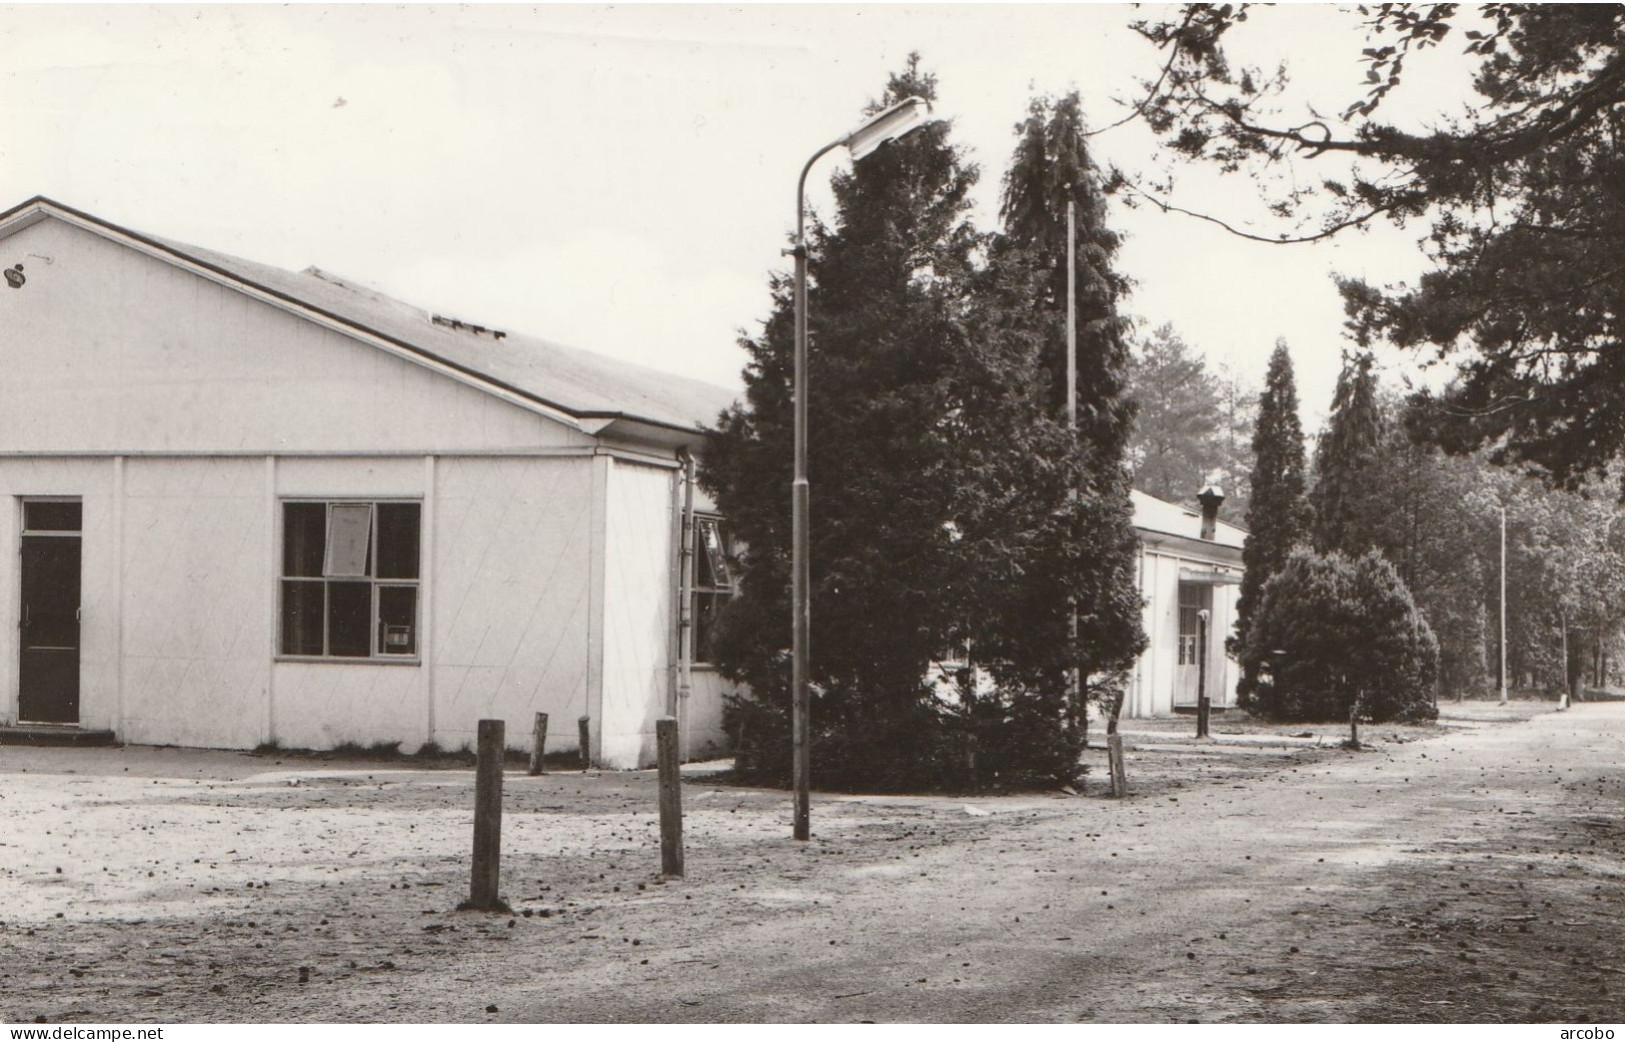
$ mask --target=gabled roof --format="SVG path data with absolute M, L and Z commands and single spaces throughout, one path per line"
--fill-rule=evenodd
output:
M 1131 493 L 1134 526 L 1143 532 L 1180 537 L 1193 540 L 1201 540 L 1201 517 L 1199 511 L 1162 500 L 1134 489 Z M 1243 546 L 1247 534 L 1245 530 L 1219 519 L 1216 525 L 1215 539 L 1203 541 L 1240 550 Z
M 429 312 L 315 268 L 294 272 L 125 228 L 39 195 L 0 214 L 0 237 L 15 219 L 48 215 L 114 239 L 134 241 L 161 258 L 204 269 L 226 282 L 327 321 L 368 341 L 383 341 L 404 355 L 466 377 L 471 384 L 502 392 L 503 396 L 579 421 L 577 425 L 594 434 L 619 421 L 689 434 L 715 423 L 719 413 L 734 402 L 738 394 L 725 388 L 516 333 L 501 334 L 438 318 Z

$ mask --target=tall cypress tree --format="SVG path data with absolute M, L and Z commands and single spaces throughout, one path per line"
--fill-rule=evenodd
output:
M 1022 569 L 1007 592 L 1026 608 L 1006 611 L 1003 638 L 1012 645 L 1063 647 L 1114 715 L 1121 700 L 1121 678 L 1145 644 L 1133 571 L 1135 546 L 1125 454 L 1134 412 L 1128 393 L 1129 351 L 1118 306 L 1128 284 L 1112 267 L 1120 239 L 1105 223 L 1105 200 L 1089 150 L 1079 95 L 1075 91 L 1061 98 L 1035 98 L 1018 130 L 1018 143 L 1004 185 L 1002 209 L 1004 228 L 992 251 L 994 269 L 1028 273 L 1030 289 L 1024 315 L 1011 316 L 1034 337 L 1041 371 L 1040 407 L 1049 421 L 1063 416 L 1066 395 L 1067 207 L 1072 204 L 1076 229 L 1077 430 L 1063 435 L 1071 450 L 1050 457 L 1064 462 L 1061 502 L 1048 505 L 1050 522 L 1033 529 L 1030 537 L 1041 566 Z M 1073 647 L 1065 639 L 1072 604 L 1077 605 L 1078 639 Z
M 950 141 L 948 123 L 934 121 L 833 176 L 835 208 L 831 223 L 814 222 L 809 233 L 809 426 L 812 737 L 814 784 L 889 788 L 930 784 L 941 723 L 924 680 L 930 661 L 948 645 L 953 607 L 942 593 L 956 574 L 962 550 L 954 538 L 948 494 L 958 475 L 943 419 L 951 415 L 951 380 L 966 350 L 965 314 L 971 307 L 972 252 L 980 241 L 966 220 L 977 172 Z M 751 687 L 739 756 L 742 769 L 782 781 L 789 778 L 790 521 L 787 496 L 792 460 L 793 301 L 790 280 L 777 276 L 771 285 L 775 307 L 761 335 L 741 341 L 749 356 L 744 404 L 724 414 L 706 449 L 700 477 L 746 547 L 739 594 L 720 619 L 716 653 L 724 674 Z M 935 97 L 935 81 L 912 56 L 870 111 L 912 96 Z
M 1236 632 L 1228 642 L 1243 666 L 1237 690 L 1243 705 L 1248 705 L 1256 688 L 1262 649 L 1251 647 L 1251 631 L 1266 583 L 1283 569 L 1293 547 L 1308 541 L 1309 518 L 1305 495 L 1305 449 L 1291 357 L 1284 339 L 1278 339 L 1270 360 L 1253 438 L 1254 464 L 1251 474 L 1252 497 L 1244 519 L 1249 532 L 1243 548 L 1244 573 L 1238 597 Z
M 1065 400 L 1066 345 L 1064 323 L 1067 289 L 1067 203 L 1073 203 L 1076 231 L 1077 401 L 1080 438 L 1097 449 L 1105 460 L 1122 459 L 1135 413 L 1128 392 L 1130 359 L 1126 321 L 1119 315 L 1119 302 L 1128 292 L 1128 282 L 1112 267 L 1121 239 L 1106 223 L 1106 205 L 1098 170 L 1090 156 L 1079 94 L 1074 91 L 1059 99 L 1040 97 L 1031 101 L 1027 117 L 1018 127 L 1019 140 L 1005 183 L 1001 210 L 1005 246 L 1027 250 L 1032 264 L 1042 273 L 1033 304 L 1046 319 L 1042 362 L 1051 375 L 1049 401 L 1059 411 Z
M 1372 355 L 1363 352 L 1347 358 L 1337 380 L 1329 423 L 1317 446 L 1315 461 L 1316 481 L 1308 497 L 1313 514 L 1312 536 L 1317 549 L 1324 553 L 1335 551 L 1354 557 L 1379 544 L 1378 523 L 1383 510 L 1380 489 L 1373 487 L 1385 442 L 1385 424 L 1379 403 Z

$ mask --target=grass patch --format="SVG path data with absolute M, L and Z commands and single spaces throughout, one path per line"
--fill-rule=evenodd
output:
M 409 754 L 401 750 L 402 741 L 397 740 L 370 743 L 345 742 L 326 750 L 303 748 L 287 748 L 275 741 L 262 743 L 253 749 L 251 755 L 294 759 L 335 760 L 358 760 L 380 762 L 393 762 L 429 768 L 460 769 L 474 767 L 477 763 L 477 755 L 472 745 L 467 743 L 456 749 L 447 749 L 436 742 L 425 743 Z M 579 754 L 574 750 L 549 752 L 544 759 L 544 770 L 568 771 L 582 769 Z M 528 767 L 530 760 L 529 748 L 505 748 L 503 756 L 505 768 Z
M 374 760 L 393 760 L 401 757 L 400 748 L 401 742 L 397 740 L 375 742 L 365 746 L 355 742 L 343 742 L 325 754 L 336 758 Z

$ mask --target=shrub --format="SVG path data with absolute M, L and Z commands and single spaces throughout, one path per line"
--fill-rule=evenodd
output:
M 1081 774 L 1082 732 L 1064 727 L 1065 693 L 1014 684 L 979 684 L 965 672 L 957 677 L 958 698 L 940 699 L 923 686 L 918 697 L 897 700 L 879 712 L 871 701 L 816 695 L 810 710 L 812 786 L 824 790 L 882 792 L 1047 787 L 1076 783 Z M 760 700 L 747 695 L 731 698 L 725 708 L 726 726 L 735 739 L 735 771 L 742 780 L 787 787 L 792 781 L 792 736 L 789 708 L 784 702 Z
M 1284 569 L 1265 585 L 1256 633 L 1245 652 L 1259 678 L 1247 708 L 1273 719 L 1320 722 L 1348 719 L 1352 712 L 1374 721 L 1412 722 L 1436 718 L 1435 692 L 1439 658 L 1438 643 L 1391 564 L 1375 551 L 1353 561 L 1336 552 L 1322 556 L 1301 548 L 1293 552 Z

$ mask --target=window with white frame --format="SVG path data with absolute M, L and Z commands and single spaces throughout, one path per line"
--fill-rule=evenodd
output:
M 693 622 L 693 661 L 701 663 L 714 662 L 714 647 L 717 618 L 736 589 L 732 563 L 732 547 L 727 530 L 718 517 L 696 517 L 696 542 L 694 562 L 691 618 Z
M 361 501 L 284 501 L 278 648 L 283 655 L 331 658 L 412 658 L 418 654 L 418 609 L 421 508 L 419 502 Z

